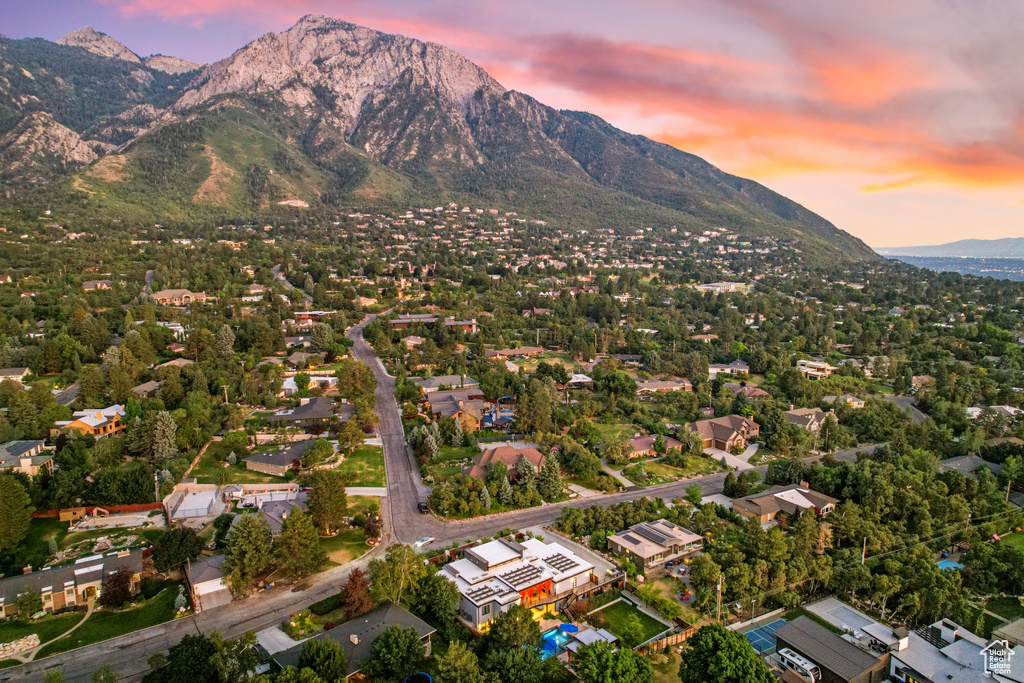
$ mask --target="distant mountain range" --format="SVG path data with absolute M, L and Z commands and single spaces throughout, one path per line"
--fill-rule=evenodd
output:
M 0 38 L 0 190 L 12 202 L 60 210 L 64 216 L 117 218 L 136 221 L 239 215 L 286 206 L 428 207 L 442 201 L 528 211 L 535 216 L 582 228 L 672 225 L 691 230 L 723 228 L 748 236 L 771 236 L 798 242 L 807 254 L 826 258 L 877 259 L 864 243 L 797 203 L 753 181 L 725 173 L 697 156 L 616 128 L 591 113 L 555 110 L 520 92 L 507 90 L 479 66 L 444 46 L 380 32 L 323 16 L 306 16 L 284 33 L 268 33 L 215 64 L 204 66 L 160 54 L 142 58 L 111 37 L 88 28 L 76 31 L 57 42 Z
M 988 240 L 976 239 L 966 239 L 939 245 L 883 248 L 875 248 L 876 252 L 884 256 L 948 257 L 975 258 L 1024 258 L 1024 237 L 1014 237 Z

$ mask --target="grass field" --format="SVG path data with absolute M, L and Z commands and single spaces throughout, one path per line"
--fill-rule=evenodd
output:
M 668 629 L 666 625 L 642 612 L 630 603 L 624 600 L 620 600 L 601 609 L 592 616 L 600 615 L 607 623 L 607 629 L 621 638 L 621 629 L 625 621 L 631 614 L 635 614 L 639 618 L 643 631 L 642 642 L 654 637 Z
M 1003 537 L 1002 536 L 1002 541 L 1011 545 L 1019 549 L 1024 550 L 1024 533 L 1014 533 Z
M 168 621 L 174 617 L 174 601 L 178 594 L 177 587 L 171 586 L 166 588 L 156 596 L 140 605 L 124 611 L 104 611 L 96 612 L 83 624 L 72 633 L 43 648 L 37 658 L 64 652 L 146 628 Z
M 248 470 L 240 459 L 237 465 L 225 467 L 218 459 L 211 446 L 197 465 L 191 472 L 190 476 L 195 477 L 199 484 L 210 484 L 219 483 L 218 477 L 225 476 L 228 483 L 277 483 L 284 482 L 283 478 Z
M 573 475 L 567 475 L 562 478 L 567 487 L 570 484 L 575 484 L 591 490 L 605 492 L 615 492 L 619 490 L 619 482 L 606 473 L 602 472 L 593 478 L 583 478 Z
M 365 513 L 372 505 L 376 504 L 379 511 L 381 499 L 375 496 L 369 496 L 347 495 L 348 515 L 354 516 Z
M 329 562 L 328 566 L 335 566 L 343 564 L 360 556 L 372 548 L 366 544 L 366 535 L 362 529 L 347 529 L 340 532 L 334 537 L 320 539 L 322 549 L 328 554 Z
M 654 673 L 654 679 L 656 683 L 680 683 L 679 672 L 681 664 L 681 656 L 672 650 L 666 657 L 665 661 L 653 665 Z
M 439 454 L 436 462 L 458 461 L 472 458 L 481 452 L 479 448 L 471 446 L 467 446 L 456 448 L 448 446 L 439 449 Z
M 635 424 L 617 423 L 605 424 L 594 421 L 593 425 L 601 436 L 602 442 L 606 443 L 612 440 L 618 436 L 624 436 L 631 439 L 640 429 Z
M 577 364 L 568 353 L 557 351 L 545 351 L 537 356 L 536 356 L 513 362 L 519 367 L 530 373 L 535 371 L 540 362 L 545 362 L 549 365 L 563 365 L 568 371 L 572 371 Z
M 346 475 L 346 486 L 381 487 L 386 485 L 383 448 L 376 446 L 364 446 L 358 448 L 341 463 L 336 469 Z
M 700 611 L 688 605 L 683 604 L 676 599 L 676 596 L 686 588 L 686 584 L 681 580 L 673 576 L 665 576 L 656 580 L 653 585 L 663 597 L 667 598 L 680 605 L 683 611 L 682 618 L 691 624 L 695 624 L 703 618 L 703 616 Z
M 986 606 L 988 611 L 992 612 L 1010 621 L 1024 618 L 1024 609 L 1017 598 L 1013 597 L 995 598 L 989 600 Z
M 45 643 L 59 636 L 69 630 L 84 617 L 84 613 L 78 612 L 45 617 L 35 622 L 23 622 L 19 620 L 6 620 L 0 624 L 0 643 L 7 643 L 32 634 L 38 634 L 41 643 Z

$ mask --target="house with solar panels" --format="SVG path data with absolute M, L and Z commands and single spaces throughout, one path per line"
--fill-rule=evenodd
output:
M 463 558 L 445 565 L 441 574 L 456 584 L 461 596 L 459 611 L 460 619 L 477 632 L 485 631 L 491 620 L 515 604 L 521 604 L 531 608 L 544 607 L 564 598 L 579 595 L 597 587 L 598 579 L 594 574 L 594 565 L 557 543 L 545 543 L 536 539 L 527 539 L 521 543 L 510 539 L 499 539 L 465 550 Z
M 635 525 L 622 532 L 607 537 L 608 547 L 613 554 L 630 559 L 642 572 L 668 561 L 678 559 L 703 549 L 702 537 L 687 529 L 666 520 L 656 520 Z

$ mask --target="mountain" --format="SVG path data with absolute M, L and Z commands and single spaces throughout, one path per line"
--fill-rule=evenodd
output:
M 890 256 L 946 257 L 981 258 L 1024 258 L 1024 237 L 985 240 L 981 239 L 966 239 L 938 245 L 903 247 L 881 248 L 876 249 L 878 254 Z
M 115 40 L 91 30 L 74 31 L 59 45 L 0 39 L 0 73 L 11 74 L 8 87 L 0 79 L 0 136 L 13 129 L 33 111 L 45 111 L 102 156 L 82 170 L 69 163 L 58 193 L 68 193 L 67 212 L 137 217 L 230 214 L 266 209 L 290 200 L 315 206 L 393 207 L 447 201 L 528 211 L 535 216 L 577 227 L 675 225 L 683 229 L 725 228 L 746 235 L 767 235 L 799 241 L 808 255 L 877 258 L 867 246 L 807 209 L 757 183 L 724 172 L 696 156 L 616 128 L 591 113 L 555 110 L 520 92 L 508 90 L 478 66 L 445 46 L 381 32 L 322 16 L 306 16 L 284 33 L 268 33 L 220 61 L 193 73 L 150 58 L 141 60 Z M 28 201 L 53 201 L 53 189 L 25 191 L 27 172 L 7 181 L 8 193 Z M 51 173 L 61 168 L 37 151 L 38 163 Z M 96 68 L 105 71 L 106 87 L 93 75 Z

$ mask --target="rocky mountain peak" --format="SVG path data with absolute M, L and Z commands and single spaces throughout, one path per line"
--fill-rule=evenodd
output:
M 89 27 L 85 27 L 71 32 L 57 41 L 58 44 L 83 48 L 98 55 L 135 63 L 143 62 L 139 57 L 120 42 L 103 33 Z
M 170 74 L 178 74 L 187 73 L 201 68 L 206 65 L 175 57 L 158 54 L 155 54 L 142 59 L 143 64 L 150 68 Z
M 304 107 L 326 102 L 344 122 L 349 133 L 355 127 L 362 107 L 404 79 L 423 84 L 436 92 L 445 106 L 465 113 L 474 95 L 479 89 L 501 95 L 505 89 L 482 69 L 458 53 L 446 47 L 398 35 L 387 34 L 340 20 L 318 15 L 307 15 L 283 33 L 269 33 L 242 48 L 229 57 L 206 68 L 191 89 L 178 101 L 177 108 L 184 109 L 225 93 L 279 92 L 286 103 Z

